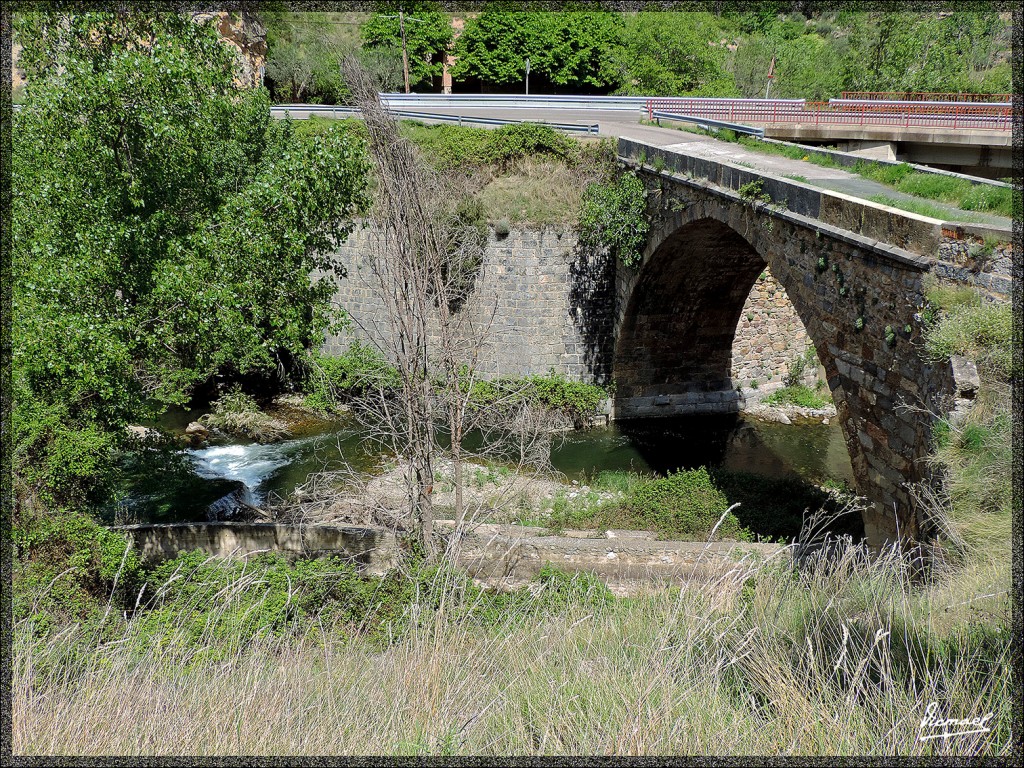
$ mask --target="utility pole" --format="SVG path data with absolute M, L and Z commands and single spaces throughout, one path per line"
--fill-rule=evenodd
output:
M 399 14 L 400 30 L 402 42 L 403 66 L 405 93 L 409 95 L 410 91 L 409 66 L 404 23 L 404 12 L 400 9 Z
M 402 44 L 403 69 L 405 93 L 408 94 L 411 92 L 410 85 L 409 64 L 405 28 L 404 24 L 406 20 L 413 22 L 423 23 L 423 20 L 412 17 L 405 17 L 404 10 L 400 9 L 397 17 L 399 21 L 400 33 Z M 380 18 L 392 19 L 397 18 L 394 16 L 383 16 Z
M 528 96 L 529 94 L 529 82 L 530 64 L 530 60 L 528 56 L 525 60 L 525 95 Z

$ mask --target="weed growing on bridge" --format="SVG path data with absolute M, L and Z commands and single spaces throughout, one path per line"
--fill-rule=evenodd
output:
M 1009 581 L 1009 558 L 1004 556 L 1009 542 L 1012 504 L 1012 434 L 1010 388 L 1014 373 L 1012 353 L 1012 318 L 1010 305 L 984 302 L 976 291 L 933 285 L 927 293 L 931 306 L 925 317 L 925 354 L 938 362 L 956 354 L 976 361 L 982 385 L 970 410 L 964 415 L 950 417 L 937 422 L 934 436 L 936 445 L 933 463 L 945 474 L 945 491 L 941 497 L 931 499 L 932 513 L 937 526 L 966 567 L 973 568 L 990 561 L 998 564 L 1001 580 Z
M 763 185 L 763 180 L 757 179 L 739 187 L 737 192 L 745 201 L 753 203 L 765 203 L 770 202 L 771 198 L 764 192 Z
M 630 267 L 638 265 L 649 227 L 646 211 L 646 192 L 642 183 L 635 173 L 628 172 L 606 183 L 594 183 L 588 186 L 583 197 L 578 224 L 581 241 L 592 247 L 606 247 L 612 255 Z
M 954 216 L 958 221 L 979 223 L 981 219 L 977 216 L 955 212 L 928 202 L 912 199 L 899 199 L 882 194 L 868 196 L 869 201 L 881 204 L 889 207 L 908 211 L 943 221 L 947 220 Z

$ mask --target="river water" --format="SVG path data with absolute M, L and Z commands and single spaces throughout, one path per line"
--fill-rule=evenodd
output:
M 838 424 L 781 424 L 747 420 L 739 416 L 697 415 L 652 421 L 617 422 L 610 426 L 559 435 L 552 441 L 551 460 L 554 469 L 581 484 L 605 469 L 663 473 L 673 470 L 706 466 L 746 472 L 770 478 L 797 477 L 815 483 L 853 483 L 852 468 Z M 353 419 L 334 421 L 309 421 L 298 427 L 293 438 L 267 446 L 233 438 L 183 452 L 194 469 L 189 480 L 134 493 L 131 519 L 140 522 L 205 520 L 205 506 L 243 483 L 252 502 L 258 504 L 273 496 L 287 496 L 313 472 L 347 468 L 369 473 L 379 469 L 386 457 Z M 167 414 L 159 424 L 164 428 L 177 433 L 202 413 L 180 410 Z

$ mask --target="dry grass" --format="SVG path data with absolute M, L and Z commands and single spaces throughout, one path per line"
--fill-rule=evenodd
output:
M 982 602 L 1008 627 L 1007 595 L 983 597 L 963 591 L 989 587 L 984 578 L 967 584 L 954 577 L 931 587 L 913 587 L 902 575 L 902 561 L 892 553 L 869 565 L 851 548 L 830 567 L 798 576 L 780 559 L 726 578 L 723 583 L 601 605 L 578 597 L 563 609 L 510 612 L 492 624 L 457 617 L 448 610 L 422 615 L 419 629 L 384 648 L 329 628 L 312 627 L 299 639 L 236 638 L 235 653 L 225 660 L 183 662 L 165 655 L 160 638 L 141 639 L 133 622 L 124 637 L 89 649 L 85 666 L 76 676 L 39 675 L 73 644 L 83 642 L 71 634 L 46 642 L 30 639 L 21 626 L 14 649 L 13 749 L 16 754 L 156 755 L 431 754 L 650 754 L 909 755 L 1010 754 L 1009 638 L 1003 634 L 996 652 L 963 639 L 948 653 L 939 639 L 957 637 Z M 946 717 L 980 717 L 992 712 L 992 733 L 921 741 L 921 719 L 932 701 Z M 939 619 L 948 627 L 937 635 Z
M 581 170 L 568 167 L 562 162 L 538 159 L 518 160 L 507 174 L 492 179 L 483 188 L 479 195 L 487 219 L 493 221 L 504 219 L 516 223 L 528 222 L 539 225 L 574 223 L 578 217 L 582 195 L 588 181 Z

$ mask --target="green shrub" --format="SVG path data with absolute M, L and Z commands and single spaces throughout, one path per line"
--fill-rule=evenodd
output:
M 462 169 L 470 171 L 489 164 L 503 170 L 518 159 L 543 156 L 574 163 L 580 159 L 580 148 L 576 141 L 559 133 L 550 126 L 536 123 L 523 123 L 511 124 L 495 129 L 450 125 L 427 126 L 406 121 L 402 127 L 402 132 L 421 149 L 424 156 L 437 167 L 444 169 Z
M 607 247 L 611 255 L 631 267 L 639 263 L 649 227 L 646 215 L 646 192 L 642 183 L 635 173 L 626 173 L 607 183 L 592 183 L 587 187 L 582 200 L 579 222 L 580 240 L 591 247 Z
M 403 120 L 401 133 L 419 147 L 423 156 L 436 167 L 443 170 L 461 169 L 471 171 L 490 162 L 490 146 L 492 130 L 488 129 L 451 125 L 426 126 Z
M 290 561 L 276 552 L 243 559 L 226 560 L 197 551 L 183 554 L 156 567 L 146 579 L 152 599 L 137 618 L 141 634 L 166 646 L 166 650 L 192 659 L 198 648 L 207 658 L 226 658 L 257 635 L 299 636 L 319 627 L 360 635 L 382 644 L 404 636 L 415 613 L 409 609 L 415 603 L 422 608 L 436 609 L 445 598 L 455 607 L 473 597 L 477 589 L 465 575 L 438 572 L 412 561 L 410 574 L 394 571 L 383 577 L 361 577 L 351 563 L 338 556 Z
M 534 123 L 519 123 L 506 125 L 489 132 L 490 138 L 487 148 L 487 156 L 489 161 L 501 167 L 505 167 L 515 160 L 526 157 L 544 155 L 563 160 L 575 161 L 578 156 L 578 146 L 574 140 L 559 133 L 550 126 Z
M 213 411 L 200 417 L 200 422 L 208 426 L 228 433 L 248 437 L 259 442 L 270 442 L 286 438 L 289 434 L 285 425 L 262 411 L 255 399 L 236 386 L 222 395 L 212 403 Z
M 19 515 L 11 531 L 14 546 L 13 615 L 15 621 L 31 619 L 37 633 L 43 634 L 62 623 L 94 620 L 110 600 L 120 608 L 132 595 L 140 579 L 141 565 L 136 551 L 130 548 L 124 536 L 104 528 L 89 516 L 78 512 L 58 510 L 32 515 Z
M 787 372 L 784 378 L 784 383 L 786 387 L 794 387 L 801 383 L 801 380 L 808 366 L 817 360 L 816 353 L 813 347 L 809 347 L 803 353 L 792 360 L 787 367 Z
M 727 496 L 715 485 L 706 468 L 692 470 L 685 470 L 654 479 L 633 489 L 624 502 L 624 506 L 635 519 L 651 527 L 666 537 L 706 537 L 729 506 Z M 728 538 L 740 535 L 741 527 L 735 515 L 729 513 L 716 533 L 719 537 Z
M 814 390 L 803 384 L 797 384 L 792 386 L 786 386 L 773 392 L 764 398 L 762 402 L 769 405 L 794 405 L 807 408 L 818 409 L 825 407 L 830 401 Z
M 933 360 L 946 360 L 952 355 L 964 355 L 975 359 L 980 365 L 989 367 L 995 375 L 1008 381 L 1012 374 L 1012 323 L 1011 306 L 1007 304 L 974 303 L 969 299 L 965 299 L 943 315 L 927 330 L 925 345 L 926 354 Z
M 604 582 L 596 575 L 587 571 L 575 572 L 568 572 L 546 562 L 540 569 L 537 578 L 542 587 L 540 595 L 540 606 L 548 610 L 562 610 L 572 607 L 582 606 L 590 609 L 605 607 L 614 602 L 614 596 Z
M 327 355 L 319 353 L 312 353 L 308 362 L 304 388 L 306 393 L 305 404 L 309 407 L 330 412 L 348 401 L 374 393 L 390 394 L 400 388 L 401 383 L 397 369 L 386 361 L 382 355 L 372 347 L 354 340 L 346 351 L 339 355 Z
M 479 380 L 473 383 L 470 401 L 471 407 L 487 409 L 514 409 L 525 403 L 534 407 L 550 409 L 568 417 L 577 429 L 586 426 L 607 398 L 606 391 L 596 385 L 571 380 L 563 375 L 552 373 L 545 375 L 532 375 L 525 377 L 500 377 L 491 381 Z

